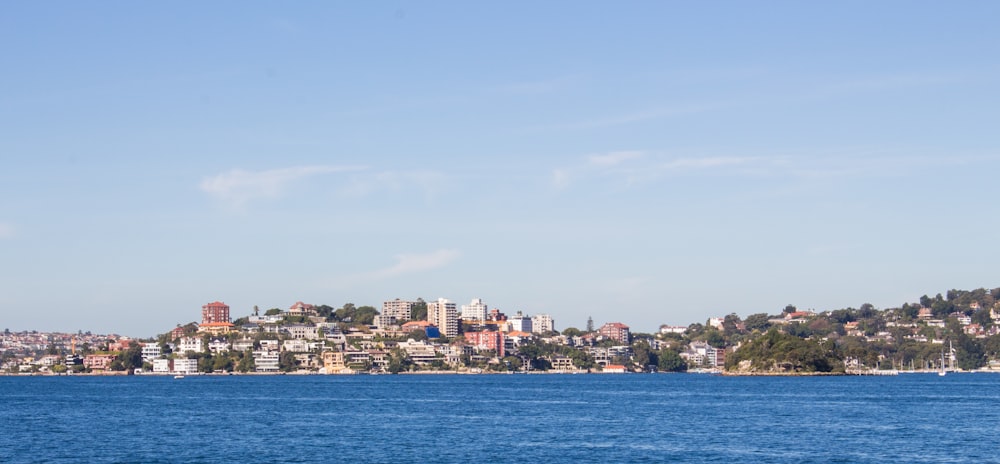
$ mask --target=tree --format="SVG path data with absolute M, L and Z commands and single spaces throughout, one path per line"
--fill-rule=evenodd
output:
M 797 312 L 797 307 L 791 304 L 789 304 L 783 309 L 783 313 L 787 314 Z
M 240 360 L 236 368 L 237 371 L 244 373 L 250 372 L 255 369 L 255 364 L 252 351 L 253 350 L 247 349 Z
M 659 357 L 657 353 L 651 349 L 647 342 L 644 341 L 633 344 L 633 362 L 644 369 L 648 366 L 653 365 L 658 365 L 659 361 Z
M 586 325 L 586 333 L 590 333 L 594 332 L 594 323 L 591 317 L 588 317 L 588 319 Z
M 129 348 L 116 357 L 109 367 L 110 370 L 119 371 L 126 371 L 129 375 L 133 375 L 135 368 L 141 368 L 143 364 L 142 358 L 141 347 L 140 343 L 133 343 Z
M 278 308 L 270 308 L 272 309 L 268 309 L 265 313 L 265 316 L 274 316 L 282 314 L 282 310 Z
M 218 371 L 231 372 L 233 369 L 233 361 L 230 356 L 222 355 L 221 354 L 214 357 L 213 366 L 212 365 L 213 371 Z
M 387 366 L 387 371 L 393 374 L 409 370 L 412 366 L 412 362 L 406 354 L 406 352 L 400 348 L 396 347 L 391 350 L 389 354 L 389 360 Z
M 410 338 L 416 341 L 420 341 L 429 340 L 425 330 L 421 329 L 416 329 L 408 334 L 408 338 Z
M 862 304 L 858 311 L 859 317 L 863 319 L 867 319 L 875 317 L 877 313 L 873 305 L 869 303 L 864 303 L 866 304 Z
M 297 368 L 297 362 L 294 356 L 294 354 L 288 351 L 283 351 L 279 356 L 279 370 L 283 372 L 294 372 Z
M 522 360 L 518 357 L 514 356 L 507 356 L 502 359 L 503 364 L 508 370 L 515 371 L 522 369 L 523 364 Z
M 418 298 L 416 302 L 412 305 L 411 310 L 411 319 L 416 321 L 425 320 L 427 319 L 427 305 L 425 301 L 420 298 Z
M 371 325 L 374 321 L 374 317 L 379 314 L 379 311 L 375 308 L 371 306 L 361 306 L 356 309 L 354 317 L 354 322 L 358 324 L 367 325 Z
M 668 349 L 664 349 L 659 352 L 657 365 L 660 372 L 683 372 L 687 370 L 687 365 L 683 358 L 682 359 L 676 351 Z
M 568 337 L 576 337 L 580 336 L 584 332 L 582 332 L 578 329 L 574 327 L 568 327 L 562 331 L 562 335 Z
M 747 316 L 744 322 L 746 330 L 751 331 L 755 330 L 766 331 L 770 326 L 769 320 L 770 318 L 768 314 L 764 313 L 758 313 Z
M 330 319 L 335 310 L 331 307 L 327 305 L 323 304 L 315 307 L 314 309 L 319 317 L 322 317 L 328 320 Z

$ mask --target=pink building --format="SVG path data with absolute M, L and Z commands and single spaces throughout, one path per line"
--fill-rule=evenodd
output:
M 497 331 L 485 331 L 483 332 L 470 332 L 464 333 L 465 340 L 472 345 L 480 349 L 491 350 L 496 350 L 497 356 L 501 358 L 505 356 L 505 352 L 504 333 Z
M 112 362 L 116 359 L 116 355 L 112 354 L 92 354 L 84 357 L 83 363 L 86 368 L 93 370 L 107 370 Z

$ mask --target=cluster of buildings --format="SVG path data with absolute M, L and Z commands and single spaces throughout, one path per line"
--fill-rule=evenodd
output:
M 278 314 L 251 315 L 239 326 L 233 323 L 228 305 L 220 301 L 204 304 L 200 324 L 176 327 L 169 334 L 167 343 L 135 341 L 126 337 L 102 336 L 88 342 L 99 350 L 78 356 L 75 343 L 69 355 L 50 355 L 40 370 L 56 365 L 81 366 L 91 372 L 107 371 L 122 353 L 137 344 L 141 347 L 142 360 L 153 373 L 189 374 L 199 371 L 199 360 L 206 353 L 214 355 L 236 352 L 253 357 L 253 372 L 278 372 L 284 352 L 291 355 L 297 368 L 326 373 L 352 373 L 360 371 L 384 371 L 388 369 L 393 351 L 404 354 L 408 362 L 419 367 L 447 369 L 459 369 L 472 363 L 497 362 L 507 356 L 517 355 L 519 346 L 528 341 L 539 340 L 586 349 L 600 366 L 605 366 L 631 352 L 629 326 L 616 322 L 606 324 L 593 333 L 567 337 L 557 334 L 553 318 L 546 314 L 527 315 L 520 312 L 508 315 L 478 299 L 460 307 L 449 300 L 441 298 L 429 302 L 396 299 L 383 302 L 381 311 L 368 326 L 342 324 L 319 315 L 314 305 L 298 302 Z M 25 343 L 36 351 L 52 346 L 53 338 L 26 340 L 27 335 L 9 336 L 10 342 Z M 569 358 L 553 356 L 550 361 L 554 369 L 574 370 Z M 414 319 L 414 310 L 420 302 L 426 305 L 426 317 Z M 617 347 L 595 346 L 602 340 L 613 340 Z M 296 323 L 289 323 L 288 316 L 301 316 Z M 13 346 L 5 336 L 3 350 Z M 36 360 L 22 358 L 18 362 L 25 365 Z M 65 351 L 65 344 L 56 340 L 56 346 Z

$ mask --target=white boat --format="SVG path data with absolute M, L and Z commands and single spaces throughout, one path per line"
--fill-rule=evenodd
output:
M 944 376 L 946 375 L 945 362 L 944 360 L 943 349 L 941 353 L 940 365 L 940 369 L 938 373 L 939 376 Z
M 182 375 L 176 375 L 172 378 L 177 379 L 182 379 L 186 376 Z

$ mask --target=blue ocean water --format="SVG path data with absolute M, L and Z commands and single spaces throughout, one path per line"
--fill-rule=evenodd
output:
M 996 440 L 1000 430 L 1000 374 L 902 375 L 895 377 L 732 377 L 688 374 L 652 374 L 648 375 L 434 375 L 360 376 L 196 376 L 178 380 L 168 377 L 0 377 L 0 463 L 65 462 L 107 463 L 226 462 L 306 463 L 321 462 L 797 462 L 911 462 L 1000 462 Z

